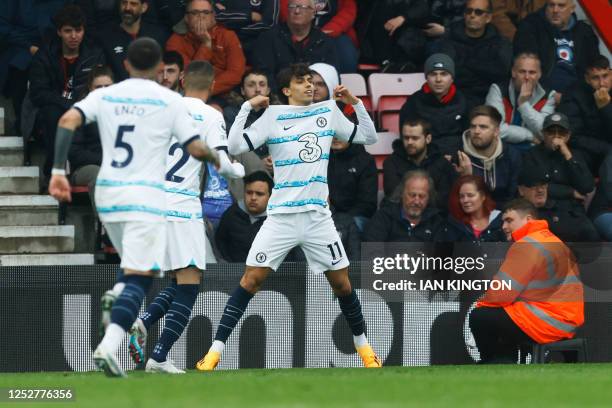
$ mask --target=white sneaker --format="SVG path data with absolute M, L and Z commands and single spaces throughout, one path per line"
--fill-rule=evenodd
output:
M 179 374 L 185 374 L 185 371 L 178 368 L 174 366 L 173 362 L 169 359 L 161 363 L 154 360 L 150 358 L 146 364 L 145 371 L 151 373 L 156 373 Z
M 99 326 L 99 335 L 103 336 L 111 320 L 111 310 L 118 296 L 111 290 L 107 290 L 101 298 L 101 320 Z
M 144 325 L 144 324 L 140 318 L 137 318 L 129 331 L 130 338 L 129 339 L 129 353 L 133 361 L 137 364 L 144 362 L 144 352 L 147 335 L 147 330 Z
M 109 377 L 127 377 L 126 373 L 123 371 L 115 358 L 112 354 L 104 351 L 98 346 L 94 352 L 93 356 L 94 362 L 98 368 L 104 371 L 105 375 Z

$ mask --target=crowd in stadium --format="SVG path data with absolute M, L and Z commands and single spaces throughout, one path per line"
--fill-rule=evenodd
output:
M 52 167 L 57 121 L 68 108 L 91 91 L 128 78 L 123 64 L 129 43 L 138 37 L 152 37 L 164 48 L 164 71 L 159 73 L 158 83 L 180 93 L 182 72 L 191 61 L 208 60 L 216 71 L 210 104 L 223 112 L 228 131 L 244 101 L 256 95 L 268 95 L 278 105 L 276 73 L 294 63 L 308 63 L 313 73 L 316 102 L 331 99 L 343 73 L 364 72 L 363 64 L 374 65 L 377 72 L 398 73 L 422 72 L 426 80 L 421 89 L 408 97 L 399 114 L 399 138 L 392 143 L 393 152 L 383 161 L 381 195 L 376 160 L 363 146 L 334 140 L 328 168 L 329 205 L 350 259 L 359 259 L 360 242 L 460 241 L 473 242 L 506 242 L 499 211 L 513 198 L 522 197 L 533 203 L 554 234 L 567 241 L 612 241 L 612 76 L 608 59 L 599 54 L 599 41 L 590 25 L 576 18 L 573 0 L 498 1 L 494 0 L 98 0 L 50 0 L 45 2 L 5 0 L 0 9 L 0 86 L 11 99 L 24 138 L 34 134 L 44 146 L 47 159 L 42 172 L 48 177 Z M 266 206 L 274 187 L 272 162 L 265 146 L 233 158 L 245 166 L 245 180 L 225 180 L 210 163 L 202 179 L 202 208 L 210 225 L 209 237 L 219 261 L 244 262 L 252 241 L 266 216 Z M 97 127 L 89 125 L 77 134 L 69 155 L 71 183 L 88 186 L 92 198 L 102 154 Z M 246 125 L 258 119 L 264 111 L 252 110 Z M 356 120 L 350 105 L 340 107 L 350 119 Z

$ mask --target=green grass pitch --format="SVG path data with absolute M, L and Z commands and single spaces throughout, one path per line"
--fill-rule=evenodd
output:
M 0 388 L 72 388 L 76 400 L 56 403 L 12 403 L 0 402 L 0 406 L 33 407 L 53 406 L 58 407 L 131 407 L 210 407 L 219 408 L 238 407 L 242 408 L 271 407 L 369 407 L 373 408 L 396 407 L 612 407 L 612 364 L 549 364 L 545 365 L 511 366 L 446 366 L 424 367 L 387 367 L 380 370 L 352 369 L 298 369 L 217 371 L 205 374 L 190 370 L 186 375 L 175 376 L 147 374 L 141 371 L 129 373 L 128 379 L 107 378 L 101 373 L 48 373 L 0 374 Z

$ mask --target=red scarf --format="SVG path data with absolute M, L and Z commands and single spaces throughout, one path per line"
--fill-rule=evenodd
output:
M 454 83 L 452 83 L 448 93 L 445 95 L 440 99 L 441 104 L 445 105 L 450 103 L 453 99 L 456 94 L 457 89 Z M 425 94 L 429 94 L 432 92 L 431 89 L 427 83 L 425 83 L 422 88 L 422 89 Z

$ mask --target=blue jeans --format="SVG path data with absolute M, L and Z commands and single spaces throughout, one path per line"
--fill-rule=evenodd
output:
M 358 52 L 355 46 L 349 36 L 345 34 L 343 34 L 338 37 L 331 39 L 335 47 L 338 60 L 337 67 L 340 73 L 353 73 L 357 72 L 358 56 Z
M 603 213 L 596 217 L 593 222 L 600 235 L 607 241 L 612 241 L 612 212 L 606 212 L 608 213 Z
M 360 233 L 363 233 L 366 224 L 369 220 L 370 219 L 364 216 L 354 216 L 353 219 Z

